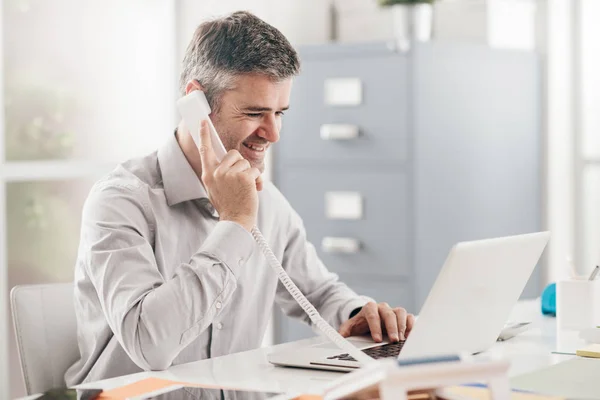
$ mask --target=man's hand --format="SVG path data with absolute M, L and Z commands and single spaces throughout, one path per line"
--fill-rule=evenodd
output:
M 339 332 L 342 336 L 347 337 L 357 335 L 362 335 L 370 332 L 373 339 L 377 342 L 381 342 L 383 337 L 382 334 L 386 332 L 391 342 L 396 342 L 399 340 L 405 340 L 412 328 L 414 323 L 414 316 L 402 308 L 392 308 L 386 303 L 379 303 L 369 302 L 353 317 L 341 325 Z
M 208 124 L 205 120 L 201 122 L 199 151 L 201 156 L 202 168 L 201 178 L 212 204 L 218 212 L 221 220 L 235 221 L 250 231 L 256 223 L 258 207 L 258 195 L 257 190 L 262 190 L 261 172 L 256 168 L 252 168 L 247 160 L 236 150 L 230 150 L 219 164 L 213 149 Z

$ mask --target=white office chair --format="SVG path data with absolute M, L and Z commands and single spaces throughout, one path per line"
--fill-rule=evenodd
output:
M 28 395 L 43 392 L 51 388 L 65 386 L 64 375 L 66 371 L 79 357 L 79 351 L 77 341 L 77 330 L 73 299 L 74 291 L 72 283 L 60 284 L 26 285 L 13 287 L 10 296 L 12 314 L 19 356 L 26 389 Z

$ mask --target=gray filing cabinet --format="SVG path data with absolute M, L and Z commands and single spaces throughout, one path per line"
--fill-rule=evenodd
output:
M 491 49 L 475 45 L 430 43 L 414 45 L 408 52 L 399 52 L 385 42 L 380 44 L 311 46 L 301 49 L 302 71 L 294 84 L 290 109 L 285 117 L 280 141 L 274 153 L 274 182 L 303 218 L 309 239 L 316 247 L 325 264 L 357 292 L 418 312 L 451 246 L 458 241 L 537 231 L 541 229 L 540 109 L 540 85 L 538 60 L 534 53 Z M 276 341 L 281 342 L 312 336 L 311 328 L 276 313 Z M 538 267 L 525 292 L 526 296 L 536 296 L 540 290 Z

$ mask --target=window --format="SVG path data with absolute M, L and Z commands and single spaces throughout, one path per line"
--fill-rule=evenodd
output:
M 0 0 L 0 25 L 2 29 L 0 53 L 1 96 L 0 105 L 4 112 L 0 125 L 0 261 L 3 309 L 7 309 L 8 289 L 17 284 L 71 281 L 79 239 L 81 208 L 92 183 L 122 160 L 154 151 L 172 132 L 175 125 L 176 68 L 175 47 L 175 2 L 159 0 L 95 0 L 82 2 L 77 0 Z M 7 367 L 19 365 L 9 315 L 0 314 L 2 326 L 10 332 L 9 342 L 0 344 L 10 349 L 10 361 L 4 360 L 0 366 L 0 398 L 14 398 L 24 394 L 19 369 Z
M 575 243 L 580 243 L 579 248 L 581 254 L 578 260 L 580 272 L 590 272 L 595 265 L 600 264 L 600 72 L 600 44 L 597 39 L 600 34 L 600 27 L 595 19 L 600 13 L 600 3 L 596 0 L 581 0 L 579 10 L 580 60 L 579 81 L 580 107 L 579 114 L 580 122 L 579 147 L 576 156 L 579 166 L 576 178 L 579 182 L 579 191 L 576 195 L 578 199 L 576 206 L 581 211 L 574 214 L 578 217 Z

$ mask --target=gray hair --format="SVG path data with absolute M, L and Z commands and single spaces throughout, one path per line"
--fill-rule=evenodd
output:
M 183 95 L 188 82 L 195 79 L 203 86 L 208 102 L 214 111 L 218 110 L 220 97 L 223 92 L 234 87 L 236 76 L 255 73 L 265 75 L 275 81 L 280 81 L 297 75 L 300 68 L 299 55 L 280 31 L 249 12 L 238 11 L 224 17 L 204 22 L 198 26 L 188 47 L 183 62 L 183 69 L 180 79 L 180 87 Z

